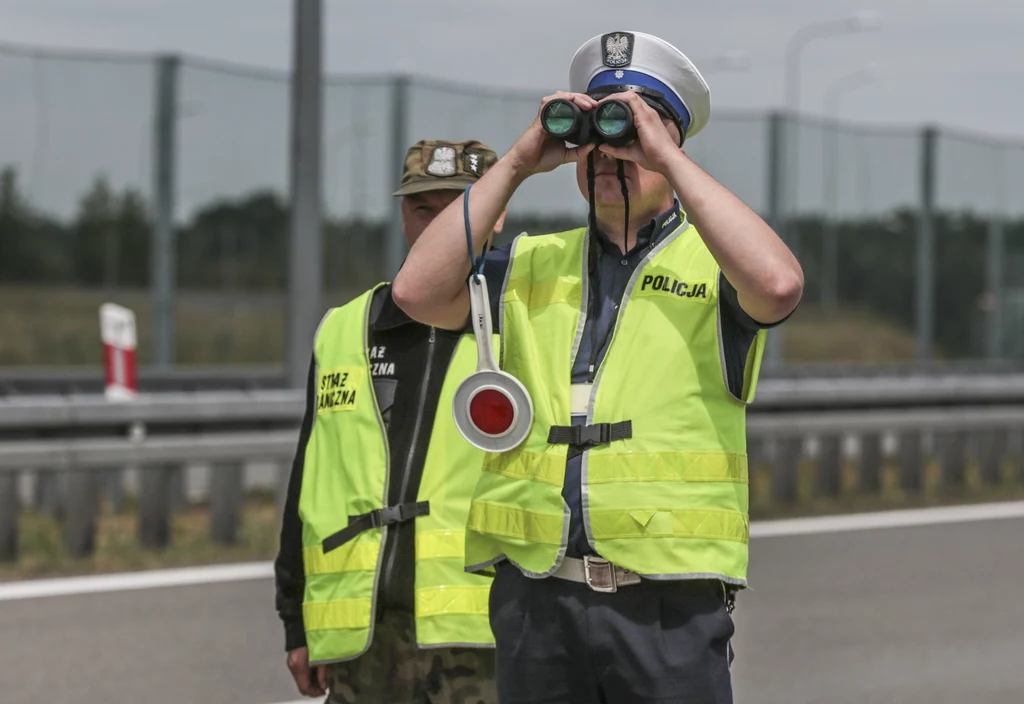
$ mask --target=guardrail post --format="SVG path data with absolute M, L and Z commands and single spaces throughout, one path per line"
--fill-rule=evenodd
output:
M 900 466 L 900 486 L 905 492 L 920 493 L 923 487 L 923 465 L 922 436 L 921 431 L 908 431 L 901 434 L 899 440 Z
M 860 436 L 860 489 L 863 494 L 877 494 L 881 488 L 881 478 L 883 459 L 881 440 L 881 435 L 877 433 L 870 433 Z
M 991 486 L 999 486 L 1002 482 L 1002 461 L 1008 447 L 1008 438 L 1005 432 L 997 429 L 985 431 L 979 435 L 979 451 L 981 475 L 981 480 L 984 485 Z
M 1016 477 L 1017 482 L 1024 483 L 1024 431 L 1019 430 L 1017 431 L 1018 441 L 1018 459 Z
M 825 498 L 836 498 L 840 495 L 843 460 L 842 451 L 842 438 L 838 435 L 828 435 L 820 437 L 817 490 L 817 496 Z
M 212 540 L 223 545 L 231 545 L 236 542 L 242 503 L 244 470 L 243 463 L 220 463 L 211 467 L 210 486 L 210 527 Z
M 180 514 L 187 508 L 188 504 L 186 481 L 186 467 L 183 465 L 169 465 L 166 469 L 168 474 L 169 488 L 169 501 L 171 514 Z
M 964 431 L 947 431 L 939 434 L 939 442 L 942 471 L 942 480 L 945 488 L 958 487 L 964 486 L 965 480 L 966 450 L 966 442 L 967 436 Z
M 120 514 L 124 511 L 125 505 L 125 468 L 109 468 L 103 473 L 104 491 L 106 497 L 110 504 L 113 513 Z
M 18 525 L 20 505 L 19 507 L 18 480 L 19 474 L 15 471 L 0 471 L 0 562 L 15 562 L 18 557 L 18 544 L 19 540 Z
M 797 476 L 798 467 L 803 454 L 803 448 L 804 440 L 802 436 L 779 437 L 772 477 L 773 499 L 778 502 L 790 504 L 795 503 L 798 497 Z
M 162 549 L 170 544 L 170 469 L 167 465 L 141 466 L 139 474 L 139 535 L 142 546 L 146 548 Z
M 36 512 L 40 515 L 50 517 L 56 516 L 60 512 L 63 502 L 61 477 L 56 471 L 47 469 L 39 469 L 34 472 L 33 501 Z
M 69 556 L 76 558 L 86 557 L 94 553 L 98 499 L 98 488 L 97 473 L 90 469 L 71 470 L 67 474 L 67 501 L 63 524 L 63 533 L 65 548 Z

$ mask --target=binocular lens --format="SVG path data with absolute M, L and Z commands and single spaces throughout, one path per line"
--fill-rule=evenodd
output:
M 601 105 L 598 109 L 596 117 L 596 127 L 605 137 L 615 137 L 624 133 L 629 128 L 631 114 L 627 106 L 619 101 L 612 101 Z
M 545 109 L 542 122 L 544 129 L 554 136 L 561 136 L 570 133 L 576 125 L 578 110 L 574 104 L 564 100 L 558 99 L 550 102 Z

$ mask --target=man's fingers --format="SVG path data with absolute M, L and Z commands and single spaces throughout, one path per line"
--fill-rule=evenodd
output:
M 612 100 L 618 100 L 627 104 L 634 114 L 634 122 L 641 121 L 645 121 L 652 118 L 660 120 L 660 115 L 636 93 L 631 91 L 627 91 L 620 93 L 612 94 L 605 97 L 599 102 L 602 103 Z
M 582 109 L 589 110 L 596 106 L 598 102 L 586 94 L 578 93 L 573 93 L 565 91 L 558 91 L 554 94 L 546 97 L 542 100 L 542 106 L 556 99 L 560 99 L 567 100 L 574 103 Z
M 594 149 L 595 145 L 592 143 L 588 143 L 588 144 L 566 149 L 566 159 L 564 163 L 568 163 L 581 161 L 586 158 L 589 153 Z
M 319 666 L 318 669 L 318 681 L 319 687 L 321 691 L 320 694 L 326 693 L 327 687 L 327 681 L 326 666 Z
M 629 161 L 635 161 L 635 160 L 627 147 L 614 147 L 607 144 L 601 144 L 598 148 L 599 151 L 614 158 Z
M 314 696 L 310 691 L 310 672 L 308 668 L 297 667 L 292 670 L 294 680 L 299 692 L 306 696 Z

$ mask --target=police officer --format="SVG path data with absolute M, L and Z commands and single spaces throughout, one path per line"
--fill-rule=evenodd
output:
M 471 494 L 484 457 L 456 431 L 450 406 L 454 389 L 476 366 L 474 338 L 414 322 L 395 305 L 390 284 L 380 284 L 342 307 L 329 310 L 318 328 L 309 374 L 306 409 L 290 479 L 276 564 L 277 608 L 286 628 L 287 664 L 302 695 L 319 696 L 329 691 L 329 703 L 434 703 L 479 704 L 495 702 L 493 637 L 487 611 L 491 577 L 464 571 L 464 532 Z M 494 152 L 482 143 L 424 140 L 408 149 L 400 190 L 403 232 L 410 247 L 437 214 L 498 160 Z M 494 231 L 501 231 L 503 216 L 495 219 Z
M 428 226 L 394 282 L 394 299 L 412 318 L 457 330 L 466 322 L 468 258 L 462 200 L 469 197 L 470 228 L 478 253 L 488 231 L 519 186 L 531 176 L 574 161 L 580 190 L 590 205 L 589 227 L 556 234 L 517 238 L 510 247 L 489 252 L 485 267 L 494 319 L 501 321 L 502 367 L 523 382 L 533 399 L 534 417 L 527 440 L 510 452 L 488 455 L 473 498 L 467 530 L 467 570 L 498 565 L 491 596 L 491 623 L 496 637 L 498 690 L 501 703 L 665 702 L 711 704 L 731 702 L 732 593 L 746 585 L 749 529 L 744 407 L 753 399 L 767 328 L 789 317 L 802 295 L 803 273 L 792 253 L 760 217 L 688 158 L 681 146 L 707 124 L 710 114 L 709 88 L 693 63 L 670 43 L 641 32 L 614 32 L 588 40 L 571 59 L 568 91 L 545 98 L 536 120 L 488 174 Z M 584 143 L 571 148 L 542 128 L 543 107 L 558 97 L 572 102 L 584 116 L 615 99 L 628 106 L 636 129 L 636 138 L 624 145 Z

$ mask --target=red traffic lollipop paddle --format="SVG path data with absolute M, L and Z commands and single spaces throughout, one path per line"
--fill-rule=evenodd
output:
M 477 448 L 491 452 L 506 452 L 518 446 L 528 437 L 533 420 L 533 408 L 530 396 L 523 384 L 510 374 L 499 369 L 493 350 L 492 329 L 487 283 L 483 275 L 475 274 L 469 280 L 470 297 L 474 331 L 478 349 L 478 370 L 467 377 L 456 390 L 453 402 L 454 420 L 459 431 L 466 440 Z

